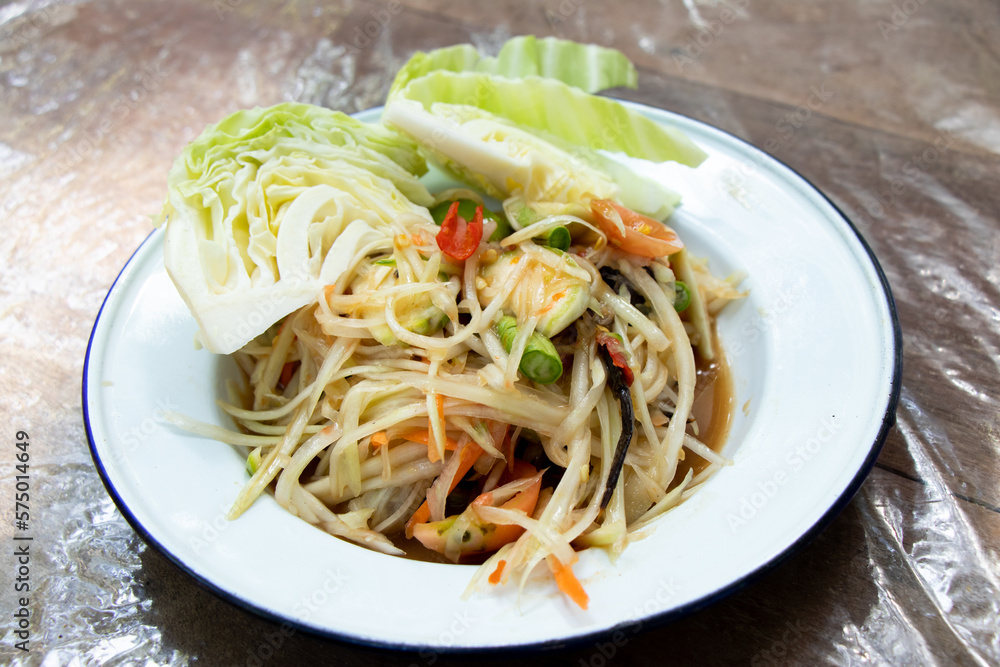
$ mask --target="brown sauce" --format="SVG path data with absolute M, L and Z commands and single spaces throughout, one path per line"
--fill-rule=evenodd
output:
M 699 426 L 697 435 L 689 421 L 687 432 L 696 437 L 714 451 L 721 452 L 726 442 L 731 423 L 735 402 L 735 395 L 730 367 L 725 357 L 724 351 L 714 336 L 715 360 L 707 361 L 696 356 L 696 376 L 695 399 L 692 407 L 691 416 Z M 707 460 L 684 448 L 685 459 L 679 462 L 673 482 L 678 484 L 691 468 L 695 476 L 709 465 Z

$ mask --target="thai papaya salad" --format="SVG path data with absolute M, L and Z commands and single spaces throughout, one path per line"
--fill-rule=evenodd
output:
M 517 37 L 491 58 L 467 44 L 416 55 L 397 73 L 380 123 L 365 123 L 325 108 L 293 103 L 240 111 L 207 128 L 174 162 L 164 211 L 166 268 L 199 325 L 198 343 L 214 353 L 231 354 L 247 378 L 219 403 L 240 428 L 231 430 L 172 415 L 180 426 L 244 449 L 249 478 L 230 511 L 234 520 L 267 490 L 289 512 L 331 534 L 391 555 L 420 547 L 451 561 L 482 563 L 469 589 L 527 579 L 537 566 L 550 570 L 559 589 L 585 609 L 589 598 L 572 570 L 579 551 L 593 546 L 619 553 L 638 530 L 683 501 L 727 461 L 698 436 L 710 426 L 694 418 L 698 365 L 720 357 L 713 343 L 713 318 L 728 301 L 741 297 L 736 280 L 715 278 L 663 221 L 679 203 L 679 195 L 609 156 L 613 153 L 697 167 L 706 155 L 678 130 L 652 122 L 628 106 L 593 94 L 604 88 L 636 85 L 634 66 L 618 51 L 554 39 Z M 462 188 L 432 193 L 425 186 L 428 159 Z

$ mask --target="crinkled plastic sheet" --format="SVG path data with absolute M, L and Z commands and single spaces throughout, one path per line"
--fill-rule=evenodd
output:
M 8 576 L 0 592 L 2 661 L 14 664 L 296 664 L 320 659 L 367 664 L 432 664 L 438 656 L 389 656 L 297 635 L 218 600 L 143 543 L 115 509 L 93 468 L 81 422 L 80 377 L 88 333 L 112 279 L 150 229 L 148 219 L 164 196 L 165 173 L 175 153 L 205 125 L 235 108 L 295 99 L 352 111 L 381 103 L 393 70 L 414 50 L 467 40 L 489 49 L 513 33 L 552 34 L 618 46 L 640 64 L 641 89 L 624 95 L 706 120 L 767 149 L 814 181 L 858 224 L 882 263 L 896 296 L 904 335 L 905 365 L 898 421 L 871 475 L 847 509 L 814 542 L 746 590 L 674 624 L 572 650 L 563 657 L 572 664 L 657 663 L 664 657 L 709 664 L 1000 664 L 1000 510 L 998 400 L 1000 393 L 1000 235 L 998 226 L 1000 18 L 987 0 L 940 4 L 922 2 L 785 3 L 760 0 L 675 0 L 608 4 L 571 0 L 543 4 L 412 2 L 141 2 L 13 2 L 0 5 L 0 199 L 4 228 L 0 241 L 0 395 L 10 441 L 18 428 L 32 436 L 32 637 L 30 654 L 16 650 L 15 592 Z M 9 443 L 0 455 L 4 507 L 12 506 L 14 463 Z M 4 520 L 0 533 L 8 545 L 14 528 Z M 10 549 L 3 548 L 4 572 L 12 572 Z

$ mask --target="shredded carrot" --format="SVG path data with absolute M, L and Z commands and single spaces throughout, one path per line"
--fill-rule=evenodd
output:
M 457 472 L 451 482 L 449 493 L 453 490 L 469 470 L 483 452 L 480 446 L 474 442 L 470 442 L 463 449 L 460 455 L 461 457 Z M 425 500 L 408 521 L 405 527 L 405 533 L 407 538 L 412 538 L 413 534 L 413 527 L 418 524 L 427 522 L 430 518 L 430 511 L 428 502 Z
M 419 524 L 427 523 L 430 518 L 430 509 L 427 501 L 425 500 L 408 521 L 405 527 L 405 533 L 407 538 L 413 538 L 413 527 Z
M 438 417 L 443 421 L 445 418 L 444 407 L 444 403 L 445 399 L 443 395 L 439 394 L 435 394 L 435 399 L 437 407 Z
M 555 580 L 559 589 L 581 608 L 586 610 L 589 602 L 589 597 L 576 577 L 570 565 L 565 565 L 554 556 L 550 554 L 546 559 L 554 575 Z
M 335 284 L 329 284 L 324 287 L 324 297 L 328 300 L 332 296 L 335 289 Z
M 433 441 L 429 429 L 416 429 L 398 436 L 402 439 L 422 444 L 428 446 L 428 458 L 432 463 L 440 460 L 436 449 L 433 445 Z M 372 435 L 370 441 L 373 446 L 377 448 L 387 445 L 389 441 L 386 431 L 380 431 Z M 450 438 L 446 438 L 445 447 L 446 451 L 455 451 L 457 447 L 457 442 Z
M 565 297 L 566 293 L 565 291 L 560 291 L 553 295 L 548 303 L 540 309 L 539 314 L 544 315 L 557 305 L 559 301 Z
M 301 362 L 295 361 L 290 362 L 287 362 L 283 365 L 279 381 L 282 387 L 287 387 L 290 382 L 295 371 Z
M 496 568 L 490 575 L 488 578 L 489 583 L 495 585 L 499 583 L 501 579 L 503 571 L 506 565 L 506 560 L 500 560 Z
M 456 477 L 451 483 L 450 490 L 453 490 L 460 480 L 469 470 L 483 452 L 482 448 L 474 442 L 470 442 L 463 450 L 461 456 L 462 456 Z
M 429 429 L 417 429 L 400 436 L 407 440 L 427 445 L 428 449 L 428 461 L 435 462 L 440 460 L 436 447 L 430 433 Z M 457 443 L 453 439 L 445 438 L 445 450 L 450 451 L 455 451 L 457 447 Z

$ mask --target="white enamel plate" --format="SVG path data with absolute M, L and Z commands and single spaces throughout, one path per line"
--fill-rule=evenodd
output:
M 319 635 L 375 646 L 452 651 L 564 645 L 581 641 L 625 624 L 662 622 L 696 610 L 741 587 L 810 539 L 847 504 L 872 466 L 892 421 L 899 389 L 901 349 L 898 323 L 886 279 L 859 233 L 827 199 L 793 171 L 732 136 L 685 117 L 637 105 L 652 119 L 679 127 L 710 154 L 696 171 L 673 165 L 642 168 L 683 194 L 684 204 L 670 221 L 695 255 L 707 257 L 716 276 L 744 270 L 750 297 L 725 309 L 717 325 L 735 380 L 736 409 L 725 453 L 735 461 L 686 502 L 663 517 L 649 537 L 633 542 L 613 565 L 601 550 L 586 551 L 574 568 L 591 598 L 586 612 L 566 600 L 545 575 L 526 586 L 519 601 L 514 585 L 461 598 L 474 567 L 425 563 L 379 554 L 329 536 L 288 514 L 266 495 L 234 523 L 223 516 L 247 479 L 243 458 L 232 447 L 178 430 L 163 420 L 163 409 L 233 428 L 215 402 L 236 366 L 229 360 L 192 347 L 196 325 L 163 269 L 161 231 L 154 232 L 132 257 L 109 293 L 95 324 L 84 369 L 83 406 L 93 459 L 120 511 L 146 540 L 192 576 L 224 598 L 253 611 Z M 373 121 L 379 109 L 358 116 Z

